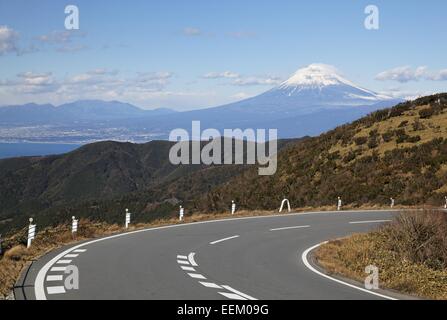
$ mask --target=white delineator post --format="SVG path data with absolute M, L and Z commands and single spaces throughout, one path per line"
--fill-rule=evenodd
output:
M 232 202 L 231 209 L 231 213 L 233 216 L 236 210 L 236 205 L 233 199 Z
M 447 196 L 445 196 L 445 200 L 444 209 L 447 209 Z
M 131 221 L 131 212 L 130 214 L 129 209 L 126 208 L 125 222 L 125 226 L 126 230 L 128 228 Z
M 34 241 L 35 237 L 36 230 L 36 226 L 34 223 L 34 225 L 32 224 L 33 220 L 33 218 L 30 218 L 29 221 L 30 222 L 28 230 L 27 248 L 29 248 L 31 245 L 33 239 Z
M 76 220 L 75 216 L 72 216 L 72 234 L 73 234 L 77 233 L 78 229 L 78 220 Z
M 288 199 L 283 199 L 281 203 L 280 210 L 279 208 L 279 213 L 281 213 L 283 209 L 285 203 L 287 203 L 288 211 L 290 214 L 291 210 L 290 203 Z
M 392 209 L 394 207 L 395 203 L 395 199 L 394 198 L 390 198 L 391 203 L 390 206 Z
M 338 197 L 337 208 L 338 211 L 340 211 L 342 206 L 342 202 L 341 197 Z
M 182 221 L 184 216 L 184 209 L 181 205 L 179 208 L 179 220 Z

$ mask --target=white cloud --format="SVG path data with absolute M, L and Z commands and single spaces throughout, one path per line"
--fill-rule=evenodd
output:
M 38 40 L 43 43 L 54 44 L 68 43 L 73 41 L 72 40 L 76 37 L 85 37 L 86 33 L 73 30 L 67 31 L 69 30 L 65 30 L 61 31 L 53 31 L 48 34 L 38 36 L 37 39 Z
M 243 92 L 238 92 L 240 93 L 237 93 L 231 96 L 231 98 L 238 100 L 241 100 L 249 98 L 253 96 L 253 95 Z
M 15 31 L 11 29 L 6 26 L 0 26 L 0 55 L 6 54 L 12 52 L 19 53 L 18 44 L 17 45 L 18 39 L 18 33 Z
M 248 77 L 241 77 L 237 79 L 235 79 L 232 83 L 233 85 L 242 86 L 252 86 L 263 85 L 272 86 L 280 84 L 282 82 L 281 78 L 274 76 L 252 76 Z
M 443 81 L 447 80 L 447 69 L 436 71 L 429 71 L 426 66 L 421 66 L 414 69 L 409 66 L 402 66 L 379 73 L 375 78 L 376 80 L 383 81 L 395 81 L 399 82 L 404 83 L 412 81 L 429 80 L 434 81 Z
M 239 74 L 234 72 L 229 71 L 226 71 L 222 72 L 211 72 L 204 75 L 202 77 L 206 79 L 211 79 L 228 78 L 239 78 L 240 76 Z

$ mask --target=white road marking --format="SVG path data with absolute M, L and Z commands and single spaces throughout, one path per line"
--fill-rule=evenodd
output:
M 257 299 L 241 292 L 227 285 L 223 285 L 222 287 L 230 291 L 249 300 L 257 300 Z
M 50 271 L 57 272 L 64 272 L 66 271 L 66 267 L 52 267 Z
M 361 224 L 376 223 L 380 223 L 389 222 L 392 220 L 367 220 L 365 221 L 352 221 L 348 223 L 351 224 Z
M 72 261 L 73 260 L 60 260 L 55 264 L 70 264 Z
M 349 211 L 345 210 L 339 211 L 326 211 L 304 212 L 293 213 L 282 215 L 275 214 L 264 216 L 254 216 L 234 218 L 227 218 L 212 220 L 170 225 L 137 230 L 96 239 L 80 244 L 70 248 L 56 256 L 46 263 L 39 271 L 34 282 L 34 288 L 36 300 L 46 300 L 46 297 L 44 287 L 45 275 L 56 262 L 67 254 L 74 252 L 78 252 L 78 253 L 87 251 L 87 249 L 79 249 L 81 248 L 96 243 L 108 240 L 151 231 L 185 227 L 193 225 L 220 223 L 243 220 L 268 219 L 275 219 L 285 217 L 297 216 L 314 215 L 336 213 L 340 214 L 347 213 L 360 213 L 383 212 L 396 212 L 403 211 L 400 209 L 387 209 L 383 210 L 361 210 Z
M 182 269 L 186 271 L 196 271 L 193 267 L 183 266 L 181 266 Z
M 296 226 L 286 227 L 278 228 L 270 229 L 270 231 L 274 231 L 287 230 L 292 229 L 307 228 L 311 226 L 308 225 L 304 225 L 300 226 Z
M 184 260 L 188 259 L 188 257 L 183 255 L 177 255 L 177 259 L 186 259 Z
M 214 283 L 209 282 L 205 282 L 199 281 L 199 283 L 206 287 L 210 288 L 221 289 L 222 289 L 222 287 Z
M 184 260 L 177 260 L 177 263 L 180 264 L 184 264 L 189 265 L 189 262 Z
M 387 299 L 392 300 L 398 300 L 395 298 L 391 297 L 372 291 L 350 284 L 335 278 L 329 276 L 315 269 L 309 262 L 307 258 L 308 254 L 313 250 L 321 246 L 322 245 L 327 243 L 327 241 L 313 246 L 307 249 L 303 252 L 301 256 L 302 260 L 306 267 L 315 273 L 321 276 L 336 282 L 355 289 L 374 295 Z
M 247 299 L 243 297 L 233 293 L 221 292 L 217 292 L 220 294 L 230 299 L 235 300 L 247 300 Z
M 189 276 L 196 279 L 206 279 L 206 277 L 200 274 L 192 273 L 188 273 Z
M 67 258 L 75 258 L 79 256 L 79 254 L 68 254 L 63 257 Z
M 225 241 L 237 238 L 240 236 L 238 235 L 234 235 L 236 236 L 229 237 L 222 239 L 211 242 L 209 243 L 212 245 Z
M 63 280 L 63 276 L 61 275 L 48 275 L 46 279 L 46 281 L 61 281 Z
M 61 294 L 66 292 L 64 287 L 62 286 L 56 286 L 52 287 L 47 287 L 47 290 L 48 294 Z
M 195 253 L 193 252 L 188 255 L 188 259 L 191 265 L 194 266 L 198 266 L 198 265 L 195 261 L 194 259 Z

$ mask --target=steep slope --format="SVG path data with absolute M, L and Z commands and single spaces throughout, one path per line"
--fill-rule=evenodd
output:
M 425 203 L 440 206 L 444 204 L 444 197 L 447 193 L 447 94 L 440 94 L 397 105 L 396 107 L 375 112 L 351 124 L 339 127 L 318 137 L 309 139 L 280 153 L 277 173 L 273 176 L 260 177 L 255 170 L 250 170 L 213 190 L 205 197 L 194 202 L 197 209 L 204 210 L 224 210 L 228 202 L 235 198 L 241 208 L 254 208 L 273 209 L 277 207 L 283 197 L 288 197 L 294 206 L 311 206 L 334 205 L 338 196 L 342 197 L 344 202 L 356 205 L 365 204 L 388 204 L 391 196 L 400 204 L 412 205 Z
M 247 169 L 245 165 L 227 165 L 217 166 L 195 165 L 172 165 L 169 160 L 169 152 L 173 143 L 166 141 L 154 141 L 144 144 L 109 142 L 96 143 L 84 146 L 72 152 L 63 155 L 43 157 L 25 157 L 0 160 L 0 217 L 0 232 L 25 224 L 30 215 L 39 219 L 41 225 L 55 223 L 72 215 L 96 218 L 105 216 L 113 222 L 114 214 L 119 215 L 125 205 L 146 213 L 155 212 L 161 204 L 175 204 L 179 201 L 193 198 L 208 191 L 213 187 L 223 183 Z M 279 148 L 285 147 L 290 141 L 283 140 L 278 143 Z M 102 208 L 101 213 L 93 208 Z M 158 210 L 158 214 L 164 214 L 163 210 Z M 123 204 L 114 206 L 118 202 Z

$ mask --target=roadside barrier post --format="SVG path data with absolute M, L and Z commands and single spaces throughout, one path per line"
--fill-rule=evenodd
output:
M 73 234 L 77 233 L 78 229 L 78 220 L 76 220 L 75 216 L 72 216 L 72 234 L 75 235 Z
M 279 213 L 281 213 L 283 209 L 285 203 L 287 203 L 288 212 L 290 213 L 291 212 L 291 208 L 289 200 L 285 198 L 285 199 L 282 200 L 281 205 L 279 211 Z
M 35 237 L 36 230 L 36 226 L 34 223 L 34 225 L 32 224 L 33 220 L 33 218 L 30 218 L 29 221 L 30 222 L 28 230 L 27 248 L 29 248 L 31 245 L 33 239 L 34 241 Z
M 232 200 L 231 213 L 233 216 L 236 210 L 236 205 L 234 201 L 235 200 Z
M 444 209 L 447 209 L 447 196 L 445 196 L 445 202 Z
M 125 228 L 127 229 L 128 228 L 131 221 L 131 212 L 130 214 L 129 209 L 126 208 L 125 224 Z
M 338 197 L 337 207 L 337 211 L 340 211 L 342 206 L 342 202 L 341 197 Z
M 391 208 L 393 208 L 395 204 L 395 199 L 394 198 L 390 198 L 391 203 L 390 207 L 391 205 Z
M 181 205 L 179 208 L 179 220 L 182 221 L 183 221 L 184 213 L 184 209 Z

